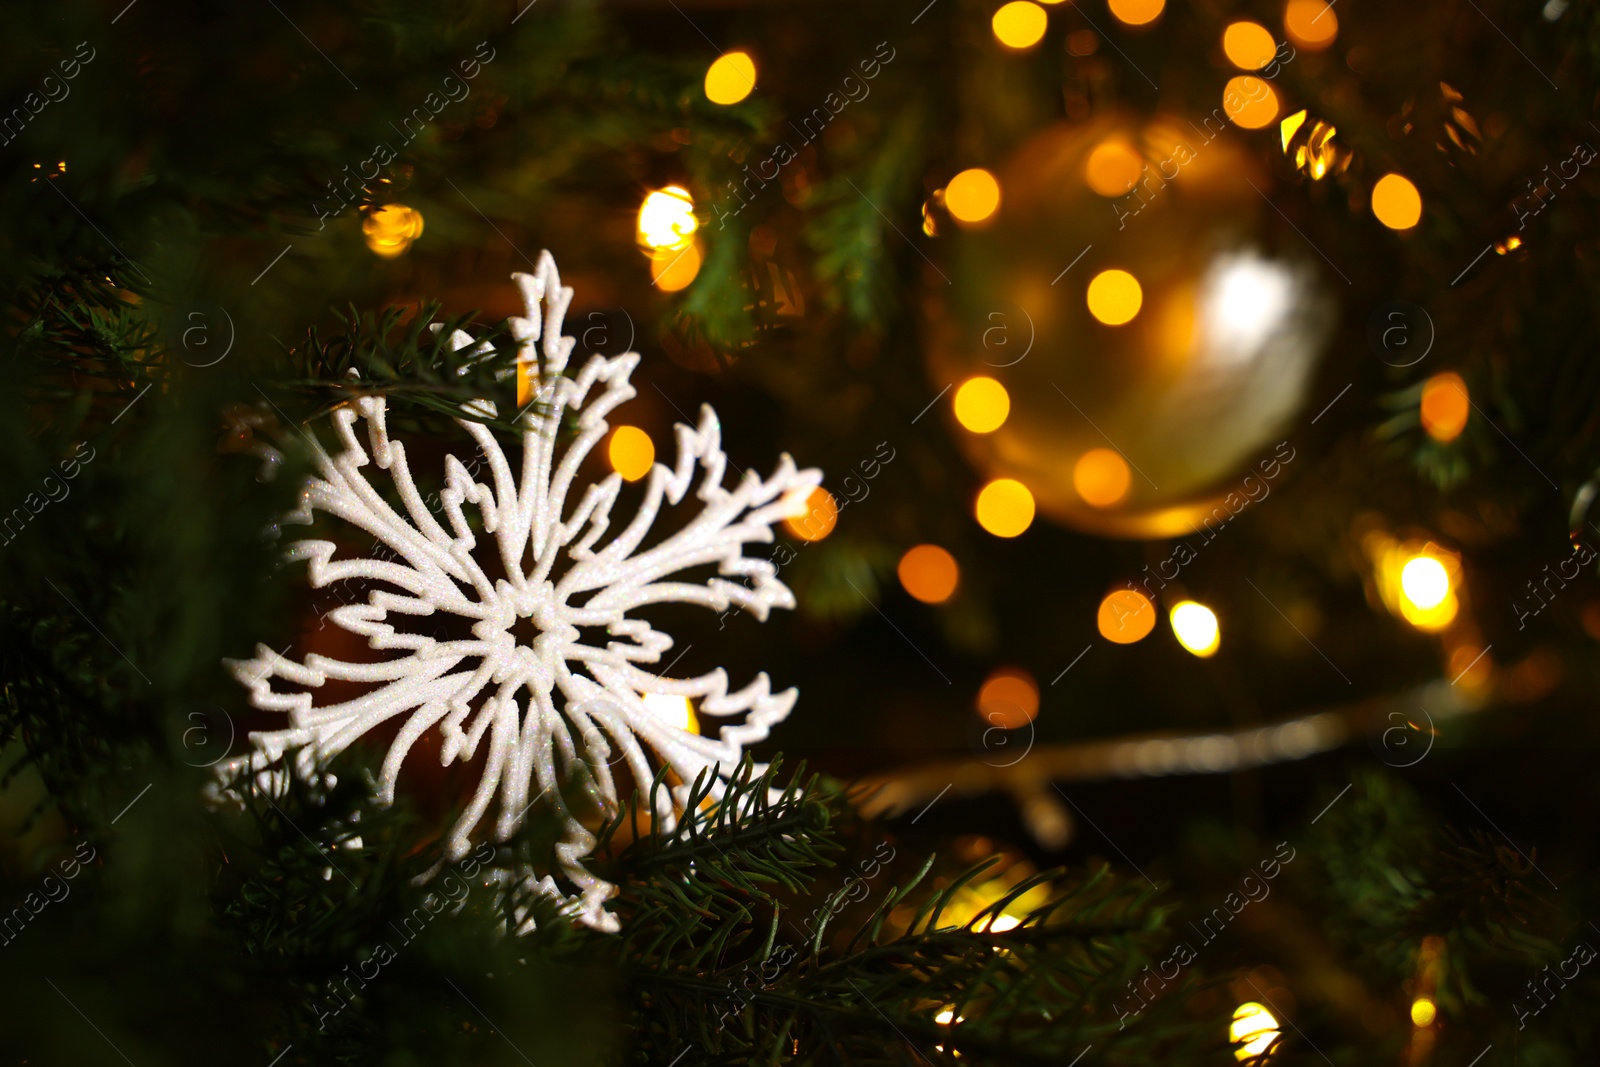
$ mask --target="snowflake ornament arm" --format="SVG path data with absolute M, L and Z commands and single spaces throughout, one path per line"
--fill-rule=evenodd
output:
M 238 798 L 241 788 L 282 795 L 293 776 L 331 786 L 327 764 L 357 739 L 394 717 L 404 718 L 381 767 L 377 800 L 392 803 L 407 753 L 430 729 L 439 730 L 441 763 L 472 761 L 487 737 L 486 760 L 472 800 L 445 840 L 445 859 L 459 860 L 469 852 L 471 835 L 498 797 L 493 837 L 508 839 L 536 803 L 559 813 L 565 830 L 545 875 L 517 872 L 529 887 L 562 901 L 588 926 L 615 931 L 617 922 L 602 906 L 616 890 L 582 866 L 596 840 L 568 808 L 560 787 L 581 775 L 602 812 L 613 813 L 620 803 L 611 765 L 624 760 L 636 783 L 648 783 L 661 763 L 679 780 L 655 815 L 670 825 L 696 777 L 709 771 L 717 799 L 747 744 L 763 739 L 796 702 L 796 689 L 773 693 L 766 673 L 733 692 L 722 668 L 694 678 L 669 679 L 649 670 L 675 642 L 632 611 L 657 603 L 689 603 L 720 611 L 737 606 L 764 620 L 770 608 L 795 606 L 772 561 L 743 555 L 745 544 L 772 542 L 774 522 L 803 515 L 821 474 L 782 457 L 769 479 L 749 471 L 729 490 L 717 416 L 704 406 L 697 427 L 676 426 L 677 463 L 652 467 L 638 512 L 607 541 L 622 479 L 614 472 L 569 501 L 583 461 L 609 430 L 605 415 L 636 394 L 628 380 L 640 356 L 591 357 L 573 377 L 563 375 L 574 341 L 560 332 L 572 291 L 561 286 L 553 259 L 544 252 L 534 275 L 516 274 L 528 316 L 509 320 L 535 395 L 522 414 L 522 465 L 518 472 L 487 427 L 458 418 L 481 452 L 487 485 L 454 456 L 446 456 L 441 524 L 417 491 L 403 444 L 389 437 L 383 397 L 363 397 L 331 415 L 341 450 L 331 455 L 314 444 L 315 469 L 289 521 L 309 525 L 320 510 L 370 535 L 389 558 L 336 558 L 333 542 L 307 539 L 289 547 L 289 559 L 308 561 L 310 584 L 317 589 L 349 578 L 382 584 L 365 601 L 332 609 L 327 618 L 390 657 L 379 662 L 349 662 L 312 653 L 297 662 L 260 645 L 254 658 L 229 664 L 259 709 L 287 714 L 287 728 L 251 733 L 252 752 L 218 765 L 215 794 Z M 682 729 L 646 706 L 648 693 L 698 698 L 700 716 L 737 719 L 710 738 Z M 472 638 L 446 641 L 395 626 L 442 611 L 467 621 Z M 677 506 L 693 488 L 701 508 L 684 527 L 642 549 L 664 505 Z M 329 680 L 369 684 L 372 690 L 350 700 L 318 706 L 313 697 Z M 386 473 L 403 508 L 399 511 L 368 480 L 372 466 Z M 491 568 L 479 563 L 480 538 L 492 538 L 499 557 Z M 562 443 L 557 433 L 565 412 L 575 413 L 576 436 Z M 601 647 L 583 641 L 583 630 L 603 629 L 612 638 Z M 529 619 L 538 636 L 522 644 L 511 628 Z M 693 581 L 682 574 L 710 566 L 715 576 Z M 458 351 L 475 340 L 458 330 L 450 339 Z M 468 505 L 479 512 L 481 536 L 465 516 Z M 579 889 L 564 895 L 552 873 Z M 478 413 L 494 414 L 493 404 L 477 400 Z

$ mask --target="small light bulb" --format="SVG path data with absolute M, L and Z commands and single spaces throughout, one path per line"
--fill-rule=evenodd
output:
M 1111 592 L 1103 599 L 1097 611 L 1097 628 L 1102 637 L 1117 644 L 1132 644 L 1145 638 L 1154 629 L 1157 613 L 1154 604 L 1146 597 L 1134 589 L 1119 589 Z
M 783 522 L 787 530 L 797 538 L 809 542 L 822 540 L 832 532 L 838 520 L 839 508 L 836 499 L 826 490 L 817 485 L 806 499 L 807 511 L 804 515 L 787 517 Z
M 956 221 L 965 225 L 976 225 L 985 223 L 999 208 L 1001 200 L 1001 190 L 998 182 L 990 172 L 981 168 L 969 168 L 954 176 L 944 189 L 944 202 L 946 209 Z
M 1096 320 L 1108 325 L 1119 326 L 1132 320 L 1138 313 L 1142 304 L 1142 289 L 1137 280 L 1131 273 L 1120 269 L 1108 269 L 1097 274 L 1089 284 L 1086 296 L 1089 310 Z
M 1374 214 L 1383 225 L 1394 230 L 1406 230 L 1416 226 L 1420 219 L 1423 206 L 1421 196 L 1414 183 L 1402 175 L 1391 173 L 1383 177 L 1375 184 L 1371 196 L 1371 204 Z
M 1180 644 L 1187 650 L 1199 657 L 1209 657 L 1216 651 L 1220 643 L 1220 629 L 1217 617 L 1211 609 L 1194 601 L 1184 601 L 1173 607 L 1170 616 L 1171 626 Z
M 958 586 L 960 569 L 955 559 L 945 548 L 932 544 L 922 544 L 909 549 L 899 562 L 897 573 L 902 585 L 911 596 L 924 603 L 938 604 L 948 600 Z
M 640 244 L 649 250 L 681 250 L 689 247 L 698 224 L 694 214 L 694 202 L 690 192 L 679 186 L 668 187 L 648 193 L 638 211 L 637 234 Z
M 1043 38 L 1049 23 L 1044 9 L 1028 0 L 1013 0 L 997 10 L 992 18 L 992 29 L 995 37 L 1004 45 L 1015 50 L 1024 50 L 1036 44 Z
M 626 481 L 637 481 L 649 473 L 654 466 L 655 452 L 652 440 L 645 431 L 633 426 L 622 425 L 613 431 L 608 448 L 608 458 L 613 469 Z
M 1450 582 L 1448 572 L 1441 562 L 1429 556 L 1418 555 L 1414 557 L 1405 564 L 1401 573 L 1401 588 L 1407 599 L 1417 607 L 1426 610 L 1439 606 L 1450 593 Z
M 723 55 L 711 64 L 707 71 L 704 82 L 705 95 L 713 103 L 724 105 L 734 104 L 744 99 L 754 90 L 756 83 L 756 68 L 753 60 L 747 52 L 733 51 Z
M 989 433 L 1003 425 L 1009 413 L 1010 405 L 1009 395 L 1004 386 L 991 377 L 979 376 L 967 380 L 956 392 L 953 404 L 957 420 L 964 428 L 974 433 Z
M 1237 1061 L 1253 1060 L 1267 1052 L 1280 1036 L 1279 1025 L 1273 1013 L 1259 1003 L 1248 1002 L 1239 1006 L 1234 1013 L 1229 1035 Z
M 1027 530 L 1035 518 L 1035 502 L 1031 493 L 1021 482 L 1007 478 L 999 478 L 987 484 L 978 495 L 975 510 L 977 520 L 984 529 L 993 535 L 1006 538 L 1016 537 Z
M 392 259 L 404 254 L 416 239 L 420 237 L 424 228 L 424 220 L 420 211 L 402 204 L 389 204 L 375 209 L 363 220 L 362 228 L 368 248 L 381 258 Z
M 698 733 L 698 723 L 690 699 L 684 696 L 655 693 L 644 693 L 641 698 L 647 709 L 675 728 L 692 733 Z

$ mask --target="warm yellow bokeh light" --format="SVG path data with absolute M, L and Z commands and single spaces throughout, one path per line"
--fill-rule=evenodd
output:
M 1258 23 L 1250 21 L 1239 21 L 1228 25 L 1223 38 L 1223 50 L 1230 62 L 1245 70 L 1257 70 L 1267 65 L 1275 56 L 1277 45 L 1270 32 Z
M 1281 142 L 1283 150 L 1287 154 L 1293 136 L 1305 122 L 1309 112 L 1305 109 L 1301 110 L 1286 117 L 1280 123 Z
M 1085 166 L 1085 178 L 1092 191 L 1104 197 L 1116 198 L 1127 194 L 1141 176 L 1144 161 L 1138 150 L 1124 140 L 1112 139 L 1097 146 L 1090 154 Z
M 951 216 L 961 223 L 970 225 L 985 222 L 998 210 L 1001 196 L 1000 186 L 994 176 L 986 170 L 979 168 L 972 168 L 959 173 L 951 179 L 944 191 L 944 204 Z
M 1407 622 L 1426 632 L 1437 632 L 1448 628 L 1459 612 L 1460 601 L 1452 588 L 1448 588 L 1443 598 L 1430 607 L 1425 607 L 1413 600 L 1410 594 L 1405 590 L 1403 582 L 1405 570 L 1402 566 L 1400 578 L 1396 578 L 1398 612 Z M 1430 590 L 1422 583 L 1431 579 L 1420 575 L 1416 580 L 1420 586 L 1418 590 L 1419 595 L 1430 595 Z M 1447 575 L 1451 569 L 1446 566 Z M 1441 559 L 1440 564 L 1445 565 Z
M 1143 639 L 1153 630 L 1156 619 L 1156 610 L 1152 602 L 1140 592 L 1132 589 L 1119 589 L 1112 592 L 1103 599 L 1097 611 L 1097 628 L 1102 637 L 1117 644 L 1131 644 Z
M 648 250 L 680 250 L 689 246 L 698 227 L 692 195 L 685 189 L 675 185 L 649 192 L 640 206 L 635 233 L 641 246 Z
M 1182 601 L 1172 609 L 1169 616 L 1172 629 L 1180 644 L 1187 650 L 1199 657 L 1210 657 L 1220 645 L 1220 629 L 1217 617 L 1211 609 L 1194 601 Z
M 537 362 L 531 358 L 517 362 L 517 404 L 519 409 L 524 408 L 531 402 L 535 394 L 538 381 Z
M 803 515 L 785 519 L 785 525 L 792 534 L 804 541 L 818 541 L 831 534 L 837 522 L 838 508 L 835 498 L 826 490 L 817 485 L 807 497 L 807 512 Z
M 1090 312 L 1100 322 L 1113 326 L 1125 324 L 1133 319 L 1138 313 L 1142 304 L 1142 290 L 1136 278 L 1129 272 L 1119 269 L 1110 269 L 1101 272 L 1092 279 L 1087 290 L 1087 301 Z
M 1461 556 L 1430 541 L 1417 538 L 1399 541 L 1380 531 L 1371 531 L 1363 539 L 1363 548 L 1372 561 L 1379 594 L 1388 610 L 1424 632 L 1441 632 L 1450 627 L 1459 613 L 1465 588 Z
M 1430 1026 L 1437 1016 L 1437 1010 L 1435 1002 L 1429 998 L 1424 997 L 1416 999 L 1411 1006 L 1410 1013 L 1414 1025 L 1420 1028 Z
M 1007 538 L 1018 536 L 1029 528 L 1035 516 L 1035 502 L 1032 494 L 1021 482 L 1007 478 L 1001 478 L 990 482 L 981 490 L 976 500 L 975 513 L 978 522 L 988 533 Z
M 613 470 L 620 474 L 625 481 L 636 481 L 648 474 L 654 465 L 655 451 L 651 438 L 643 430 L 633 426 L 623 425 L 616 428 L 612 433 L 608 448 L 608 459 Z
M 1286 6 L 1284 18 L 1285 30 L 1292 44 L 1309 51 L 1319 51 L 1331 46 L 1337 34 L 1338 22 L 1331 5 L 1322 0 L 1290 0 Z
M 955 591 L 959 581 L 959 567 L 952 554 L 938 545 L 925 544 L 912 547 L 902 556 L 897 568 L 898 577 L 905 590 L 916 599 L 925 603 L 936 604 L 946 601 Z
M 1429 555 L 1410 558 L 1400 570 L 1400 616 L 1419 630 L 1442 630 L 1453 622 L 1461 606 L 1461 601 L 1451 587 L 1450 568 L 1446 568 L 1445 562 Z
M 654 693 L 645 693 L 640 696 L 647 710 L 658 716 L 670 725 L 690 733 L 698 733 L 699 728 L 697 719 L 690 698 L 683 696 Z
M 654 252 L 651 257 L 651 271 L 653 283 L 663 292 L 674 292 L 686 288 L 697 276 L 702 260 L 698 240 L 681 250 L 663 249 Z
M 1398 174 L 1391 173 L 1380 179 L 1374 187 L 1371 196 L 1371 203 L 1374 214 L 1383 225 L 1393 230 L 1405 230 L 1414 227 L 1420 219 L 1422 208 L 1420 193 L 1412 182 Z
M 705 94 L 711 102 L 723 105 L 735 104 L 745 98 L 755 89 L 756 67 L 750 55 L 742 51 L 725 53 L 711 64 L 706 73 L 704 85 Z
M 1240 75 L 1230 79 L 1224 89 L 1223 98 L 1224 110 L 1233 122 L 1245 129 L 1260 129 L 1274 123 L 1279 111 L 1279 103 L 1276 93 L 1266 81 L 1250 75 Z
M 1031 675 L 1021 668 L 1007 667 L 993 671 L 980 688 L 976 704 L 979 715 L 990 725 L 1006 729 L 1017 729 L 1033 721 L 1038 712 L 1040 703 L 1038 687 Z
M 988 433 L 998 429 L 1005 421 L 1010 411 L 1010 398 L 1004 387 L 994 379 L 984 375 L 967 380 L 956 392 L 953 404 L 956 419 L 966 429 L 975 433 Z
M 997 10 L 992 19 L 993 34 L 1003 45 L 1015 49 L 1027 49 L 1038 43 L 1045 34 L 1048 20 L 1044 9 L 1030 0 L 1013 0 Z
M 1103 508 L 1118 504 L 1126 495 L 1132 480 L 1128 462 L 1116 451 L 1106 448 L 1097 448 L 1084 453 L 1073 467 L 1073 485 L 1080 498 L 1092 507 Z
M 1415 606 L 1424 610 L 1432 609 L 1443 603 L 1450 592 L 1450 579 L 1445 567 L 1438 559 L 1423 554 L 1409 560 L 1401 570 L 1401 589 L 1408 600 Z
M 423 232 L 424 220 L 420 211 L 402 204 L 388 204 L 374 210 L 361 222 L 366 244 L 372 252 L 382 258 L 395 258 L 405 253 L 411 245 Z
M 1455 372 L 1444 372 L 1431 377 L 1424 383 L 1419 406 L 1420 420 L 1427 433 L 1436 440 L 1446 444 L 1458 437 L 1465 427 L 1470 413 L 1470 397 L 1464 380 Z
M 1159 16 L 1164 9 L 1165 0 L 1109 0 L 1108 5 L 1112 15 L 1125 24 L 1134 26 L 1147 24 Z
M 1239 1006 L 1234 1013 L 1229 1032 L 1230 1041 L 1235 1047 L 1234 1052 L 1236 1059 L 1242 1062 L 1256 1058 L 1267 1052 L 1280 1036 L 1279 1024 L 1274 1015 L 1263 1004 L 1248 1002 Z

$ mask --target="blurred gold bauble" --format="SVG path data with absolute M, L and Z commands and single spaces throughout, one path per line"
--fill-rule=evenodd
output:
M 1276 139 L 1276 130 L 1248 131 L 1222 121 L 1222 111 L 1196 121 L 1111 115 L 1050 128 L 1031 139 L 995 172 L 1001 192 L 999 212 L 984 230 L 956 234 L 950 285 L 938 284 L 928 300 L 929 370 L 933 387 L 955 386 L 940 405 L 965 454 L 986 479 L 1012 478 L 1029 487 L 1043 515 L 1076 529 L 1108 536 L 1151 538 L 1187 534 L 1272 453 L 1302 405 L 1331 322 L 1332 302 L 1311 251 L 1264 198 L 1272 192 L 1271 176 L 1247 148 L 1251 138 Z M 958 422 L 950 400 L 967 380 L 980 376 L 997 380 L 1009 397 L 1009 410 L 999 428 L 975 434 Z

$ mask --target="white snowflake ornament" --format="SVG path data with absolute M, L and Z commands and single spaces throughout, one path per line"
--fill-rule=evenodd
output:
M 571 378 L 563 374 L 575 341 L 560 332 L 573 291 L 560 285 L 554 260 L 544 252 L 534 275 L 515 274 L 528 316 L 508 320 L 535 401 L 524 410 L 520 474 L 485 425 L 456 420 L 476 442 L 489 481 L 480 483 L 454 455 L 446 456 L 441 525 L 414 485 L 404 445 L 388 436 L 383 397 L 362 398 L 332 413 L 341 451 L 331 456 L 313 440 L 315 469 L 289 522 L 308 524 L 319 510 L 362 530 L 386 548 L 387 558 L 336 558 L 332 541 L 302 540 L 289 547 L 289 560 L 307 560 L 313 588 L 353 578 L 373 586 L 365 601 L 332 609 L 330 621 L 388 655 L 379 662 L 349 662 L 312 653 L 297 662 L 259 644 L 254 659 L 228 663 L 260 710 L 286 713 L 287 728 L 250 734 L 252 752 L 219 764 L 216 793 L 237 799 L 243 789 L 283 795 L 292 774 L 316 785 L 331 785 L 327 764 L 358 738 L 396 716 L 404 719 L 381 767 L 377 800 L 392 803 L 406 755 L 427 730 L 439 730 L 441 763 L 472 761 L 483 744 L 488 754 L 473 799 L 445 839 L 446 860 L 465 858 L 475 829 L 498 799 L 492 838 L 505 841 L 537 803 L 554 808 L 565 827 L 544 876 L 515 871 L 525 887 L 559 900 L 590 927 L 614 932 L 618 922 L 603 906 L 616 888 L 582 866 L 596 841 L 562 799 L 561 785 L 581 775 L 600 810 L 614 814 L 619 802 L 611 764 L 622 759 L 642 789 L 664 763 L 679 780 L 655 815 L 670 826 L 697 776 L 710 771 L 718 799 L 745 746 L 760 740 L 792 709 L 798 691 L 772 692 L 765 672 L 732 693 L 723 669 L 679 680 L 650 671 L 675 642 L 633 611 L 660 602 L 695 604 L 720 612 L 736 605 L 764 620 L 770 608 L 795 606 L 772 561 L 743 555 L 745 544 L 771 542 L 774 522 L 803 515 L 822 474 L 781 457 L 770 479 L 747 470 L 732 490 L 725 488 L 719 419 L 703 405 L 698 428 L 676 425 L 677 465 L 655 464 L 644 485 L 644 501 L 625 527 L 606 540 L 622 479 L 614 472 L 568 502 L 582 462 L 607 432 L 606 414 L 636 394 L 629 381 L 639 355 L 593 356 Z M 712 739 L 669 721 L 643 699 L 658 695 L 699 699 L 699 717 L 736 718 Z M 678 505 L 699 468 L 699 511 L 686 525 L 642 548 L 663 503 Z M 472 637 L 447 641 L 406 630 L 404 621 L 441 612 L 465 619 Z M 316 704 L 317 691 L 328 679 L 370 684 L 371 691 L 343 702 Z M 368 479 L 373 467 L 387 475 L 404 511 L 397 510 Z M 575 414 L 576 434 L 562 446 L 561 423 L 566 412 Z M 519 620 L 530 620 L 537 636 L 522 642 L 512 633 Z M 583 638 L 600 627 L 612 638 L 602 647 Z M 457 351 L 475 340 L 459 330 L 450 338 Z M 469 504 L 481 515 L 481 534 L 466 519 Z M 715 567 L 715 575 L 697 579 L 682 572 Z M 494 414 L 490 402 L 476 401 L 479 413 Z M 565 894 L 552 873 L 578 889 Z M 498 553 L 486 569 L 478 554 Z M 365 448 L 355 425 L 365 422 Z

